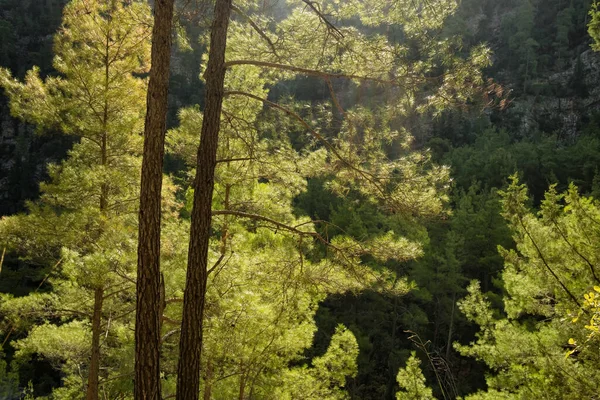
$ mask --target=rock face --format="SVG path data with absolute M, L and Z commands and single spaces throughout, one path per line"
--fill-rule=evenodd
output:
M 512 107 L 507 113 L 510 117 L 519 121 L 519 133 L 523 136 L 534 131 L 539 130 L 556 134 L 563 138 L 576 136 L 583 122 L 591 115 L 600 111 L 600 54 L 589 49 L 579 55 L 577 59 L 572 60 L 568 69 L 550 76 L 545 80 L 537 80 L 536 85 L 554 88 L 561 88 L 561 94 L 547 94 L 543 90 L 538 94 L 523 96 L 513 102 Z

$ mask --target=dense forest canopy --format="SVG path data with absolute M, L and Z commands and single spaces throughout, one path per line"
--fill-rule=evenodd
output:
M 0 283 L 0 398 L 13 399 L 438 399 L 596 399 L 600 389 L 600 53 L 600 5 L 590 0 L 335 0 L 185 1 L 163 0 L 0 0 Z

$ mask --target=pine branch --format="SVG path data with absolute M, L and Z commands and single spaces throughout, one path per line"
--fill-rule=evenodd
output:
M 322 22 L 327 26 L 329 31 L 333 33 L 334 36 L 339 39 L 344 37 L 343 33 L 328 20 L 325 16 L 320 10 L 319 7 L 315 6 L 315 2 L 307 0 L 302 0 L 306 5 L 314 11 Z
M 300 115 L 289 109 L 278 104 L 262 98 L 253 94 L 241 91 L 230 91 L 225 93 L 228 95 L 239 95 L 248 97 L 260 101 L 269 106 L 284 112 L 298 121 L 311 133 L 314 138 L 318 140 L 330 151 L 334 154 L 336 158 L 349 168 L 356 172 L 373 185 L 384 199 L 389 197 L 384 189 L 375 179 L 371 174 L 354 165 L 343 157 L 332 144 L 328 142 L 325 138 L 313 129 Z
M 519 222 L 525 233 L 531 241 L 537 252 L 542 262 L 546 268 L 551 274 L 554 278 L 577 306 L 587 314 L 589 313 L 584 309 L 581 304 L 573 294 L 560 279 L 550 266 L 544 256 L 539 247 L 526 227 L 521 216 L 519 216 Z
M 315 76 L 325 78 L 339 78 L 352 79 L 364 81 L 368 81 L 388 85 L 397 85 L 399 84 L 397 80 L 390 80 L 373 77 L 358 75 L 354 74 L 334 73 L 288 65 L 284 64 L 264 61 L 250 60 L 233 60 L 225 62 L 224 67 L 227 68 L 238 65 L 251 65 L 277 69 L 300 73 L 311 76 Z

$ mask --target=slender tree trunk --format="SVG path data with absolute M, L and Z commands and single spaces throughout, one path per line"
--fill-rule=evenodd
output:
M 92 321 L 92 336 L 91 357 L 88 377 L 88 381 L 86 395 L 86 400 L 98 400 L 99 388 L 100 347 L 100 337 L 101 321 L 103 302 L 104 291 L 103 288 L 97 288 L 95 291 L 94 307 Z
M 213 369 L 212 362 L 209 358 L 207 365 L 207 366 L 204 385 L 203 400 L 211 400 L 212 394 L 213 373 Z
M 452 304 L 452 309 L 450 322 L 448 332 L 447 344 L 446 348 L 446 352 L 445 359 L 446 357 L 446 362 L 449 363 L 450 353 L 451 349 L 451 345 L 453 330 L 454 317 L 456 301 L 456 293 L 453 293 Z
M 102 314 L 104 295 L 104 287 L 97 287 L 94 292 L 94 301 L 92 321 L 92 333 L 91 354 L 86 393 L 86 400 L 99 400 L 99 380 L 100 358 L 100 335 Z M 107 185 L 103 183 L 101 188 L 100 203 L 100 211 L 104 214 L 107 208 L 108 198 L 108 189 Z M 102 165 L 106 165 L 107 158 L 106 151 L 106 134 L 104 134 L 102 144 Z
M 398 304 L 398 296 L 394 296 L 393 309 L 393 320 L 391 336 L 391 348 L 392 350 L 389 355 L 387 360 L 388 368 L 388 382 L 384 396 L 385 399 L 390 399 L 394 397 L 396 378 L 397 371 L 392 371 L 392 362 L 393 352 L 396 347 L 396 339 L 398 327 L 398 310 L 397 312 Z
M 244 400 L 245 398 L 245 390 L 246 378 L 244 372 L 242 368 L 242 372 L 240 375 L 239 391 L 238 400 Z
M 86 394 L 86 400 L 99 400 L 99 380 L 100 358 L 100 334 L 104 294 L 104 288 L 100 286 L 94 290 L 94 303 L 92 321 L 92 334 L 91 355 Z M 109 118 L 108 105 L 109 73 L 110 69 L 109 57 L 110 43 L 110 34 L 108 34 L 105 40 L 105 49 L 104 64 L 105 68 L 104 85 L 103 125 L 103 129 L 100 147 L 101 166 L 106 168 L 108 164 L 108 120 Z M 102 182 L 100 189 L 99 210 L 104 217 L 108 208 L 108 204 L 109 188 L 107 182 Z M 109 17 L 109 24 L 112 20 Z
M 198 150 L 196 175 L 194 183 L 194 197 L 191 224 L 186 285 L 184 293 L 184 299 L 179 356 L 176 400 L 197 400 L 199 395 L 200 360 L 202 345 L 203 314 L 206 294 L 208 249 L 211 223 L 211 210 L 219 129 L 224 90 L 226 38 L 232 4 L 231 0 L 217 0 L 215 6 L 214 20 L 212 25 L 209 58 L 206 74 L 206 97 L 200 145 Z
M 136 296 L 137 294 L 135 337 L 135 375 L 134 394 L 136 399 L 153 400 L 160 400 L 160 327 L 161 311 L 160 240 L 162 175 L 167 111 L 167 103 L 171 49 L 171 40 L 174 0 L 155 0 L 150 78 L 147 95 L 147 110 L 145 122 L 139 217 L 138 262 Z

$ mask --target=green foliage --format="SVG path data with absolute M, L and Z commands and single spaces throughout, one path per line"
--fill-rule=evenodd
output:
M 315 372 L 319 380 L 328 380 L 332 384 L 343 387 L 345 383 L 346 377 L 354 377 L 356 374 L 356 358 L 358 355 L 358 346 L 355 338 L 350 331 L 343 326 L 338 326 L 332 338 L 331 343 L 326 354 L 313 360 Z
M 271 21 L 266 10 L 251 2 L 238 5 L 242 11 L 230 26 L 226 58 L 230 63 L 224 84 L 229 94 L 224 101 L 215 181 L 213 239 L 210 260 L 215 266 L 210 275 L 207 302 L 203 378 L 204 395 L 225 398 L 250 396 L 267 397 L 277 381 L 277 371 L 283 371 L 288 363 L 301 361 L 300 353 L 310 345 L 315 328 L 312 318 L 319 303 L 326 295 L 369 288 L 393 295 L 405 294 L 411 285 L 398 275 L 397 266 L 422 254 L 420 242 L 426 238 L 417 218 L 438 216 L 444 212 L 449 179 L 448 169 L 432 162 L 428 152 L 411 149 L 411 137 L 402 122 L 416 113 L 437 112 L 454 103 L 477 97 L 482 81 L 480 69 L 489 64 L 489 53 L 483 45 L 458 55 L 459 38 L 437 40 L 432 37 L 457 5 L 452 1 L 408 3 L 390 13 L 368 14 L 381 5 L 376 2 L 335 2 L 324 5 L 322 12 L 346 20 L 362 18 L 362 24 L 348 23 L 333 30 L 311 8 L 295 7 Z M 304 74 L 325 78 L 345 78 L 368 90 L 378 83 L 410 87 L 368 107 L 340 105 L 334 92 L 331 104 L 297 102 L 292 98 L 274 98 L 269 95 L 273 87 Z M 318 179 L 339 199 L 340 208 L 325 211 L 331 215 L 330 221 L 311 221 L 293 214 L 292 201 L 307 189 L 307 178 Z M 198 108 L 181 110 L 179 127 L 168 133 L 168 151 L 194 167 L 202 114 Z M 384 33 L 374 33 L 389 24 L 401 24 L 413 47 L 390 40 Z M 178 306 L 167 306 L 168 318 L 177 320 Z M 330 358 L 312 360 L 315 368 L 334 359 Z M 442 74 L 434 84 L 426 77 L 433 72 Z M 421 44 L 425 50 L 415 58 L 412 50 Z M 324 248 L 323 252 L 314 252 L 315 243 Z M 175 346 L 169 339 L 164 346 Z M 251 18 L 255 26 L 245 23 Z
M 23 210 L 25 201 L 39 196 L 38 182 L 45 177 L 40 173 L 47 162 L 64 158 L 65 151 L 73 143 L 60 135 L 35 136 L 29 126 L 10 119 L 7 98 L 0 92 L 0 114 L 3 121 L 0 130 L 3 139 L 0 143 L 0 157 L 5 161 L 2 166 L 3 186 L 3 195 L 0 199 L 0 215 L 9 215 Z M 66 0 L 58 0 L 49 2 L 10 0 L 1 0 L 0 5 L 0 67 L 8 68 L 21 78 L 32 65 L 38 65 L 43 74 L 48 74 L 52 69 L 52 36 L 60 24 L 62 8 Z M 8 277 L 4 276 L 2 280 L 7 288 L 22 286 L 13 280 L 10 283 Z
M 49 71 L 52 61 L 52 41 L 49 35 L 53 34 L 60 24 L 62 8 L 67 1 L 61 0 L 53 2 L 46 2 L 7 0 L 1 0 L 0 5 L 0 65 L 11 69 L 21 77 L 26 69 L 35 64 L 40 65 L 45 73 Z
M 416 357 L 416 353 L 412 351 L 410 358 L 407 360 L 406 367 L 399 371 L 397 377 L 397 382 L 401 389 L 396 395 L 396 400 L 433 400 L 432 390 L 426 386 L 425 378 L 419 366 L 420 360 Z
M 594 41 L 592 45 L 592 49 L 596 51 L 600 51 L 600 11 L 598 7 L 598 3 L 594 2 L 590 11 L 589 12 L 591 19 L 588 25 L 588 32 Z
M 592 307 L 593 300 L 588 293 L 590 285 L 598 282 L 595 267 L 597 263 L 597 221 L 600 210 L 592 198 L 581 198 L 573 185 L 563 194 L 558 194 L 552 186 L 542 203 L 538 217 L 526 208 L 527 189 L 514 178 L 511 184 L 503 194 L 503 211 L 513 231 L 518 250 L 500 250 L 506 262 L 502 276 L 506 294 L 503 301 L 503 315 L 493 310 L 476 283 L 470 285 L 468 297 L 459 304 L 466 317 L 481 326 L 476 341 L 467 346 L 456 345 L 461 353 L 483 361 L 494 371 L 487 379 L 489 393 L 467 397 L 475 399 L 508 396 L 515 398 L 545 397 L 551 399 L 574 399 L 594 396 L 598 389 L 598 357 L 592 346 L 597 346 L 597 338 L 589 335 L 588 322 L 577 319 L 583 307 Z M 565 355 L 565 349 L 580 344 L 577 348 Z
M 323 356 L 313 359 L 311 367 L 294 368 L 282 371 L 282 386 L 274 394 L 274 398 L 281 399 L 294 399 L 298 398 L 335 400 L 348 399 L 348 395 L 343 390 L 347 379 L 356 376 L 357 370 L 356 360 L 359 351 L 357 342 L 353 334 L 342 325 L 337 327 L 327 351 Z
M 573 7 L 568 7 L 558 12 L 556 20 L 557 28 L 556 39 L 554 45 L 557 54 L 557 68 L 563 68 L 565 61 L 563 60 L 569 56 L 569 34 L 573 27 L 573 15 L 575 11 Z
M 539 203 L 544 196 L 544 192 L 549 184 L 557 183 L 560 190 L 566 189 L 570 181 L 576 183 L 584 193 L 590 193 L 592 189 L 592 182 L 595 176 L 596 164 L 600 159 L 596 126 L 593 123 L 580 135 L 567 144 L 556 136 L 546 136 L 540 133 L 517 141 L 508 131 L 491 129 L 480 134 L 471 145 L 458 147 L 448 152 L 444 161 L 452 165 L 453 175 L 456 186 L 463 190 L 468 190 L 472 183 L 479 182 L 489 188 L 500 188 L 504 186 L 509 175 L 519 172 L 532 193 L 534 202 Z
M 533 33 L 535 16 L 535 7 L 533 1 L 527 0 L 521 2 L 517 8 L 508 16 L 503 19 L 502 24 L 503 32 L 506 42 L 514 57 L 510 62 L 517 67 L 525 93 L 529 81 L 534 78 L 537 72 L 537 56 L 536 51 L 540 44 L 532 37 Z
M 116 1 L 75 0 L 65 7 L 62 28 L 56 36 L 54 67 L 60 74 L 42 80 L 36 67 L 27 73 L 24 84 L 11 78 L 7 70 L 0 71 L 0 83 L 9 95 L 12 115 L 36 125 L 39 133 L 57 129 L 68 135 L 76 135 L 80 139 L 62 163 L 48 166 L 49 181 L 41 184 L 41 199 L 28 204 L 28 214 L 3 218 L 0 228 L 4 245 L 25 260 L 49 267 L 47 281 L 52 287 L 52 293 L 38 293 L 18 298 L 5 297 L 2 306 L 3 313 L 11 322 L 10 335 L 13 331 L 24 338 L 11 343 L 16 350 L 14 365 L 26 365 L 33 356 L 41 356 L 63 373 L 63 387 L 54 394 L 58 398 L 81 397 L 81 384 L 85 385 L 91 347 L 91 317 L 101 295 L 101 325 L 103 340 L 101 352 L 102 376 L 108 382 L 102 390 L 121 394 L 130 365 L 130 352 L 125 349 L 133 344 L 130 309 L 134 307 L 132 278 L 134 274 L 137 224 L 135 204 L 138 196 L 142 125 L 145 107 L 145 83 L 140 74 L 147 72 L 149 57 L 150 9 L 141 1 L 126 5 Z
M 485 362 L 491 369 L 488 391 L 469 398 L 560 398 L 560 383 L 569 382 L 564 399 L 594 391 L 581 382 L 597 382 L 593 345 L 597 345 L 597 296 L 577 250 L 594 265 L 596 231 L 582 224 L 561 201 L 585 205 L 586 199 L 550 194 L 542 201 L 548 182 L 563 190 L 574 180 L 585 193 L 593 192 L 599 157 L 596 130 L 591 124 L 584 135 L 568 138 L 503 130 L 492 125 L 509 126 L 511 116 L 524 122 L 516 109 L 506 115 L 496 110 L 476 119 L 463 104 L 481 104 L 482 69 L 490 66 L 491 53 L 481 42 L 493 43 L 498 61 L 491 74 L 529 94 L 544 86 L 545 73 L 569 67 L 581 40 L 583 1 L 405 0 L 392 2 L 368 1 L 325 1 L 319 9 L 335 28 L 304 3 L 240 2 L 229 32 L 228 61 L 255 60 L 261 65 L 241 64 L 228 66 L 216 176 L 201 390 L 207 398 L 392 398 L 400 384 L 400 398 L 431 398 L 442 393 L 425 388 L 425 380 L 440 372 L 442 391 L 461 395 L 479 386 L 475 372 L 484 369 L 452 352 L 451 341 L 472 341 L 473 322 L 482 329 L 472 347 L 457 347 L 464 354 Z M 40 292 L 25 297 L 1 296 L 2 332 L 14 329 L 15 367 L 0 376 L 0 382 L 15 382 L 14 368 L 38 357 L 61 371 L 62 387 L 53 391 L 53 398 L 79 398 L 87 371 L 94 289 L 106 290 L 103 308 L 102 379 L 110 396 L 131 394 L 133 278 L 135 264 L 137 196 L 148 50 L 149 12 L 140 2 L 127 2 L 131 16 L 105 18 L 123 7 L 123 2 L 74 0 L 66 11 L 67 23 L 56 39 L 55 75 L 47 77 L 44 68 L 30 70 L 22 83 L 1 69 L 0 80 L 10 96 L 13 115 L 35 124 L 40 132 L 58 131 L 81 138 L 64 162 L 52 165 L 40 199 L 28 205 L 29 214 L 3 219 L 0 233 L 12 256 L 43 266 L 50 276 Z M 168 181 L 164 197 L 165 222 L 162 254 L 167 304 L 163 324 L 164 396 L 173 392 L 190 203 L 182 207 L 174 201 Z M 178 109 L 180 124 L 167 134 L 169 156 L 185 165 L 178 192 L 188 200 L 202 117 L 202 105 Z M 406 359 L 412 345 L 401 331 L 409 328 L 430 339 L 436 364 L 423 373 L 414 355 L 396 377 L 400 361 Z M 175 73 L 198 75 L 200 49 L 188 26 L 177 26 L 178 45 L 195 50 L 176 60 Z M 533 192 L 533 201 L 515 186 L 505 198 L 505 213 L 516 236 L 511 240 L 496 190 L 517 170 Z M 194 104 L 200 96 L 180 75 L 171 81 L 176 104 Z M 584 63 L 579 56 L 565 95 L 585 96 Z M 581 313 L 545 266 L 523 226 L 534 238 L 555 273 L 589 314 Z M 107 90 L 101 55 L 108 31 L 111 87 Z M 0 38 L 13 39 L 12 28 L 0 20 Z M 461 306 L 468 320 L 455 311 L 455 300 L 468 293 Z M 543 204 L 539 218 L 529 212 L 528 203 Z M 107 163 L 102 162 L 103 139 L 107 139 Z M 542 129 L 551 133 L 555 128 L 549 117 Z M 481 280 L 480 288 L 465 285 L 470 279 Z M 1 41 L 0 54 L 14 51 Z M 284 109 L 267 106 L 256 98 L 273 102 Z M 582 206 L 588 214 L 596 206 Z
M 7 371 L 7 364 L 5 360 L 0 358 L 0 396 L 4 398 L 13 398 L 17 396 L 19 392 L 18 385 L 18 374 L 14 372 Z

